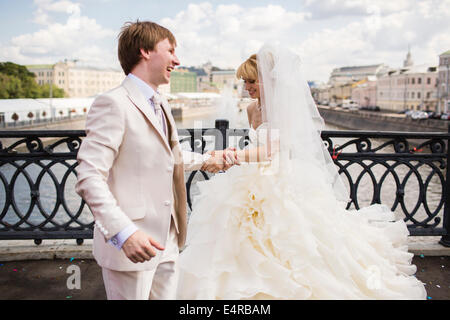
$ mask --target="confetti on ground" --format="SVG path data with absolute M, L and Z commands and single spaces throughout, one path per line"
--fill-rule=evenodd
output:
M 436 287 L 440 288 L 440 285 L 436 285 Z
M 60 269 L 62 269 L 61 265 L 59 268 Z
M 421 253 L 420 258 L 424 258 L 424 255 L 422 254 Z
M 74 257 L 70 258 L 70 262 L 71 262 L 75 259 L 73 258 Z
M 72 296 L 66 296 L 66 299 L 68 299 L 72 298 Z
M 444 265 L 440 266 L 443 268 L 444 268 Z
M 428 295 L 427 299 L 430 300 L 433 298 L 429 296 Z

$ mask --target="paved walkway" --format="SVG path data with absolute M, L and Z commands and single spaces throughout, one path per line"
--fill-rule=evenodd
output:
M 76 259 L 56 259 L 54 260 L 40 260 L 0 262 L 0 300 L 82 300 L 102 300 L 106 299 L 100 268 L 93 259 L 80 260 Z M 417 278 L 426 284 L 428 296 L 433 300 L 450 300 L 450 257 L 446 256 L 441 257 L 437 256 L 429 257 L 414 256 L 413 262 L 417 267 Z M 72 274 L 67 273 L 67 268 L 72 265 L 79 266 L 81 277 L 81 289 L 68 290 L 67 281 Z

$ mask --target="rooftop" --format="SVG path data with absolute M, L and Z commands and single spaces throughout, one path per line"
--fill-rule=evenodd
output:
M 54 64 L 41 64 L 39 65 L 26 65 L 24 66 L 28 69 L 46 69 L 53 68 Z

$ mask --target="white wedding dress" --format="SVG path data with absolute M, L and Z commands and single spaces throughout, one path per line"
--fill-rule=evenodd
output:
M 251 148 L 258 146 L 272 150 L 273 142 L 279 147 L 269 163 L 244 163 L 198 184 L 200 194 L 194 199 L 192 212 L 189 220 L 186 247 L 179 256 L 180 278 L 178 292 L 178 299 L 426 299 L 424 285 L 415 277 L 416 267 L 410 263 L 414 254 L 408 252 L 407 244 L 408 230 L 403 220 L 394 221 L 394 214 L 385 205 L 373 205 L 357 211 L 345 210 L 348 193 L 329 154 L 319 136 L 323 123 L 303 74 L 299 57 L 290 51 L 280 47 L 265 44 L 258 53 L 258 78 L 261 83 L 261 103 L 264 122 L 257 130 L 250 129 Z
M 358 211 L 347 211 L 337 202 L 329 185 L 322 176 L 322 170 L 313 163 L 305 163 L 303 167 L 290 168 L 290 175 L 280 174 L 273 168 L 273 164 L 244 164 L 230 168 L 225 174 L 219 174 L 206 181 L 199 182 L 200 195 L 194 200 L 193 209 L 188 226 L 187 246 L 180 256 L 179 262 L 181 271 L 178 294 L 178 299 L 424 299 L 426 294 L 423 284 L 413 276 L 417 268 L 411 264 L 412 254 L 407 252 L 407 238 L 409 233 L 403 220 L 391 222 L 394 218 L 392 212 L 382 205 L 374 205 Z M 250 138 L 254 142 L 258 131 L 250 129 Z

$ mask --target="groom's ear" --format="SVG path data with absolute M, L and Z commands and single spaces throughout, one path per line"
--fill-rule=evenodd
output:
M 150 57 L 150 50 L 148 50 L 141 48 L 140 51 L 141 57 L 146 60 L 148 60 Z

